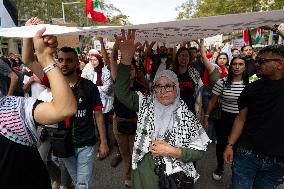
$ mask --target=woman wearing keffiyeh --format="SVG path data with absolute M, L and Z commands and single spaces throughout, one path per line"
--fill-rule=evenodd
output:
M 144 95 L 139 92 L 134 92 L 130 91 L 128 86 L 129 80 L 130 62 L 135 50 L 134 40 L 135 38 L 135 31 L 129 29 L 127 38 L 123 30 L 119 47 L 123 58 L 121 64 L 119 64 L 115 90 L 117 96 L 122 103 L 130 109 L 135 110 L 138 115 L 138 121 L 132 159 L 132 188 L 137 189 L 159 189 L 159 178 L 154 171 L 156 165 L 162 163 L 166 165 L 166 174 L 170 175 L 174 173 L 182 171 L 188 176 L 197 180 L 199 176 L 194 167 L 192 162 L 201 158 L 207 147 L 209 140 L 201 125 L 193 114 L 189 110 L 185 103 L 180 98 L 178 82 L 176 74 L 169 70 L 162 71 L 154 78 L 153 94 Z

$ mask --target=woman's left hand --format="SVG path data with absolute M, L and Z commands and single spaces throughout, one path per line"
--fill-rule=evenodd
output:
M 150 145 L 150 152 L 155 156 L 171 156 L 177 158 L 179 158 L 181 155 L 181 149 L 177 148 L 173 146 L 172 146 L 165 141 L 163 140 L 154 140 L 156 141 L 152 141 L 152 143 Z

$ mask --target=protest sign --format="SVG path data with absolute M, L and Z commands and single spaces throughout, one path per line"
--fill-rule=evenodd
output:
M 63 35 L 88 35 L 101 36 L 105 38 L 113 38 L 113 34 L 120 34 L 122 29 L 136 29 L 136 39 L 139 41 L 146 41 L 144 40 L 171 43 L 176 43 L 212 36 L 223 33 L 230 32 L 237 30 L 242 30 L 247 27 L 252 27 L 256 28 L 260 26 L 278 24 L 283 21 L 284 10 L 274 10 L 276 11 L 260 12 L 246 13 L 216 16 L 191 19 L 187 20 L 181 20 L 166 22 L 154 23 L 137 25 L 113 27 L 70 27 L 54 25 L 45 25 L 47 30 L 44 34 Z M 28 26 L 9 28 L 4 28 L 0 29 L 0 36 L 7 37 L 33 37 L 37 30 L 44 26 L 38 25 L 34 26 Z

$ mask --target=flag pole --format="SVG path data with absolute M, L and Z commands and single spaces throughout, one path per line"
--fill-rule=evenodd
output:
M 65 19 L 65 15 L 64 6 L 65 4 L 69 5 L 70 4 L 80 4 L 80 2 L 78 1 L 74 2 L 64 2 L 66 3 L 62 2 L 62 10 L 63 18 L 62 16 L 64 23 L 66 23 Z
M 64 6 L 64 2 L 62 2 L 62 8 L 63 20 L 65 24 L 66 22 L 65 21 L 65 17 Z

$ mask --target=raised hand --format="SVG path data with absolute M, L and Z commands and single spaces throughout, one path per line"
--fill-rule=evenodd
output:
M 199 39 L 201 40 L 193 40 L 196 44 L 197 42 L 197 44 L 199 47 L 204 46 L 204 39 Z
M 133 57 L 135 53 L 136 48 L 139 44 L 140 43 L 134 44 L 135 38 L 135 34 L 136 30 L 129 29 L 126 37 L 125 30 L 121 30 L 122 34 L 121 39 L 119 42 L 119 48 L 121 53 L 122 59 L 121 63 L 126 64 L 124 65 L 129 65 L 131 64 L 131 60 Z
M 33 39 L 34 46 L 36 53 L 36 54 L 41 65 L 42 66 L 44 67 L 46 65 L 51 64 L 47 62 L 49 61 L 54 57 L 52 57 L 55 52 L 56 52 L 58 44 L 57 39 L 55 36 L 47 35 L 49 36 L 43 36 L 44 31 L 45 33 L 46 28 L 44 27 L 38 31 L 35 35 Z
M 184 42 L 180 45 L 183 47 L 187 47 L 187 48 L 191 47 L 191 42 L 189 41 L 182 41 Z
M 118 53 L 119 45 L 122 39 L 121 39 L 122 37 L 115 35 L 114 34 L 115 42 L 113 46 L 113 48 L 111 54 L 112 61 L 117 61 L 118 59 Z
M 41 24 L 45 24 L 43 23 L 45 22 L 40 19 L 36 17 L 31 17 L 25 24 L 25 26 L 36 25 Z

